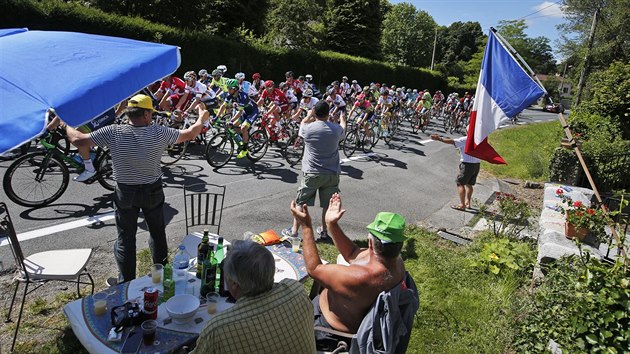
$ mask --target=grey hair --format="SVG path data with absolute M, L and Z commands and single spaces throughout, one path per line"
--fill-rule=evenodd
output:
M 225 277 L 239 284 L 241 291 L 244 296 L 254 296 L 270 290 L 273 286 L 275 271 L 275 262 L 273 256 L 270 251 L 261 245 L 252 241 L 236 240 L 232 244 L 232 249 L 228 252 L 224 267 Z

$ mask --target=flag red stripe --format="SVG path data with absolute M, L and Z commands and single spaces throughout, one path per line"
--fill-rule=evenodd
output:
M 477 112 L 472 110 L 470 117 L 470 122 L 469 124 L 465 149 L 465 153 L 469 155 L 486 161 L 493 164 L 507 164 L 504 160 L 489 144 L 486 138 L 478 144 L 475 144 L 474 139 L 475 128 L 477 116 Z

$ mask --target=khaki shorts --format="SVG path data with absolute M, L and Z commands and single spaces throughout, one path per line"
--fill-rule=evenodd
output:
M 309 206 L 314 206 L 316 193 L 319 193 L 320 205 L 323 208 L 327 208 L 329 204 L 330 199 L 334 193 L 339 192 L 339 174 L 333 174 L 329 175 L 321 174 L 303 173 L 302 181 L 297 193 L 296 202 L 299 205 L 307 204 Z

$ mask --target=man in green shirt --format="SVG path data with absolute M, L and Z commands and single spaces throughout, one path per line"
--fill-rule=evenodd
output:
M 227 255 L 224 266 L 225 283 L 233 297 L 237 300 L 234 306 L 214 316 L 202 331 L 197 341 L 194 353 L 219 353 L 223 354 L 258 353 L 293 353 L 300 354 L 315 353 L 315 343 L 313 319 L 313 306 L 301 284 L 295 280 L 285 279 L 274 285 L 275 261 L 270 251 L 257 243 L 237 240 L 233 242 L 231 251 Z

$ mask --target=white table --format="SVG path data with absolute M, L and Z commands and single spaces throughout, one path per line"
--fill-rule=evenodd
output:
M 83 299 L 78 299 L 64 306 L 64 312 L 70 323 L 75 334 L 87 351 L 91 353 L 117 353 L 93 334 L 83 311 Z M 213 315 L 208 314 L 205 307 L 199 309 L 191 322 L 184 324 L 179 324 L 172 322 L 164 325 L 164 320 L 169 316 L 165 308 L 166 302 L 158 306 L 158 324 L 159 328 L 190 334 L 198 335 Z M 296 266 L 290 262 L 282 254 L 280 246 L 271 246 L 269 248 L 275 258 L 276 270 L 274 281 L 278 282 L 283 279 L 289 279 L 300 280 L 300 272 Z M 145 287 L 156 287 L 162 292 L 162 285 L 153 284 L 150 276 L 145 275 L 129 282 L 124 298 L 131 299 L 135 298 L 142 304 Z M 196 250 L 202 235 L 197 232 L 186 236 L 182 242 L 188 250 Z M 189 271 L 189 279 L 196 279 L 187 285 L 187 292 L 198 294 L 200 287 L 200 280 L 195 278 L 195 271 Z M 217 313 L 230 308 L 233 304 L 227 303 L 225 298 L 220 298 L 217 308 Z M 111 308 L 122 303 L 108 302 L 108 312 L 104 315 L 109 319 Z M 211 235 L 210 242 L 216 244 L 218 235 Z M 117 298 L 124 294 L 115 293 L 110 297 Z M 191 268 L 196 264 L 194 257 L 191 261 Z M 201 318 L 198 324 L 194 322 L 196 318 Z M 224 245 L 229 246 L 230 242 L 224 241 Z M 116 289 L 121 289 L 124 285 L 119 285 Z

